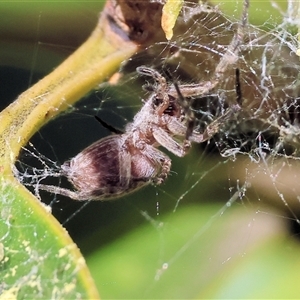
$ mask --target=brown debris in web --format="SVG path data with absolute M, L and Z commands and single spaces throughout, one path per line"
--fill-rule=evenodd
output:
M 162 3 L 150 1 L 150 0 L 143 1 L 137 0 L 109 0 L 106 4 L 101 16 L 101 19 L 106 18 L 110 30 L 116 33 L 124 39 L 128 39 L 140 45 L 147 45 L 155 40 L 163 38 L 164 34 L 161 28 Z

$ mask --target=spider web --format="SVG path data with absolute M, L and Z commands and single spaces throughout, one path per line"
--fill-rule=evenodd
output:
M 197 118 L 197 130 L 202 131 L 236 102 L 236 68 L 240 70 L 240 83 L 242 94 L 242 110 L 222 122 L 219 132 L 208 142 L 195 146 L 185 158 L 178 158 L 168 153 L 172 159 L 172 170 L 166 184 L 155 187 L 151 186 L 116 201 L 78 203 L 57 195 L 53 196 L 38 189 L 39 182 L 72 188 L 59 174 L 61 164 L 94 141 L 110 133 L 95 122 L 94 114 L 121 130 L 138 111 L 148 94 L 142 88 L 146 81 L 135 73 L 136 66 L 145 65 L 160 70 L 169 69 L 178 84 L 197 83 L 211 80 L 217 65 L 233 38 L 240 20 L 239 14 L 230 18 L 218 8 L 186 2 L 174 32 L 174 39 L 149 46 L 147 50 L 135 56 L 121 68 L 121 78 L 116 85 L 103 84 L 99 90 L 84 99 L 65 114 L 42 129 L 24 150 L 19 162 L 17 174 L 18 178 L 51 207 L 54 215 L 63 223 L 84 253 L 89 254 L 97 248 L 109 249 L 110 244 L 116 243 L 140 225 L 149 226 L 154 229 L 157 240 L 151 247 L 159 248 L 151 258 L 153 266 L 144 289 L 138 290 L 146 298 L 156 294 L 166 298 L 178 297 L 192 297 L 200 275 L 202 288 L 210 283 L 215 273 L 227 274 L 226 269 L 235 261 L 248 254 L 265 239 L 283 234 L 289 226 L 295 228 L 288 235 L 295 236 L 299 222 L 299 205 L 300 197 L 298 168 L 299 164 L 299 85 L 298 81 L 299 59 L 296 55 L 298 44 L 295 33 L 297 24 L 293 15 L 295 8 L 291 1 L 285 11 L 272 2 L 283 19 L 278 25 L 273 22 L 272 16 L 261 26 L 248 25 L 237 63 L 227 65 L 224 77 L 211 94 L 191 99 L 191 107 Z M 162 289 L 176 270 L 189 280 L 190 294 L 183 288 L 173 288 L 171 292 Z M 187 236 L 173 235 L 173 231 L 182 231 L 182 235 L 186 234 L 175 218 L 190 213 L 190 224 Z M 210 272 L 201 275 L 191 266 L 200 262 L 206 267 L 208 261 L 213 261 Z M 224 238 L 216 245 L 206 241 L 224 226 Z M 206 253 L 200 258 L 187 263 L 188 272 L 179 267 L 182 261 L 201 252 Z M 106 295 L 116 298 L 139 296 L 125 289 L 122 295 L 114 294 L 108 287 Z M 110 274 L 107 270 L 102 278 L 104 283 L 109 283 Z M 79 139 L 73 132 L 82 132 Z M 189 217 L 185 216 L 185 222 L 189 223 Z M 174 245 L 171 237 L 178 240 Z M 237 3 L 239 9 L 242 3 Z

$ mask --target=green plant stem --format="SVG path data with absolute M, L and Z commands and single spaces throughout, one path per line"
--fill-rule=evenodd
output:
M 66 109 L 92 89 L 115 72 L 119 65 L 135 53 L 137 49 L 136 45 L 130 42 L 117 40 L 114 41 L 105 34 L 101 24 L 99 24 L 86 42 L 65 61 L 51 73 L 22 94 L 11 105 L 1 112 L 0 119 L 0 170 L 6 174 L 10 173 L 11 167 L 17 157 L 22 146 L 26 144 L 31 136 L 43 125 L 59 113 Z

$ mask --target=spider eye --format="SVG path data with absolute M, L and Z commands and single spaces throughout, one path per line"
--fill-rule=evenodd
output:
M 168 107 L 164 110 L 164 114 L 167 114 L 171 116 L 179 116 L 180 114 L 180 108 L 176 102 L 176 99 L 173 97 L 169 95 L 169 100 Z
M 167 114 L 171 116 L 178 116 L 179 112 L 180 112 L 178 108 L 175 104 L 176 103 L 170 103 L 168 107 L 164 110 L 164 114 Z
M 153 101 L 153 105 L 156 107 L 163 103 L 163 100 L 161 98 L 155 97 L 154 97 Z

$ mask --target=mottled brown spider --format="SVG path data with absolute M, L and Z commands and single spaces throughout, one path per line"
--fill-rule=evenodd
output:
M 38 188 L 50 192 L 63 195 L 76 200 L 103 200 L 120 197 L 127 193 L 132 192 L 149 183 L 160 184 L 166 179 L 170 171 L 171 159 L 164 153 L 157 149 L 160 145 L 177 156 L 182 158 L 188 151 L 192 142 L 200 143 L 210 139 L 218 132 L 221 125 L 236 111 L 240 109 L 240 102 L 241 98 L 238 68 L 236 73 L 237 81 L 236 87 L 237 93 L 237 103 L 228 108 L 223 115 L 215 120 L 201 133 L 194 129 L 194 117 L 190 108 L 189 99 L 209 94 L 223 78 L 224 73 L 228 67 L 235 65 L 239 55 L 239 48 L 243 40 L 243 34 L 247 21 L 248 1 L 245 1 L 242 20 L 231 43 L 218 64 L 211 80 L 192 85 L 186 85 L 168 84 L 166 78 L 154 69 L 143 66 L 137 68 L 138 73 L 153 78 L 156 83 L 151 94 L 141 109 L 135 116 L 132 122 L 127 125 L 123 134 L 113 134 L 94 143 L 85 149 L 76 156 L 62 165 L 62 175 L 66 177 L 76 190 L 74 191 L 54 186 L 39 184 Z

